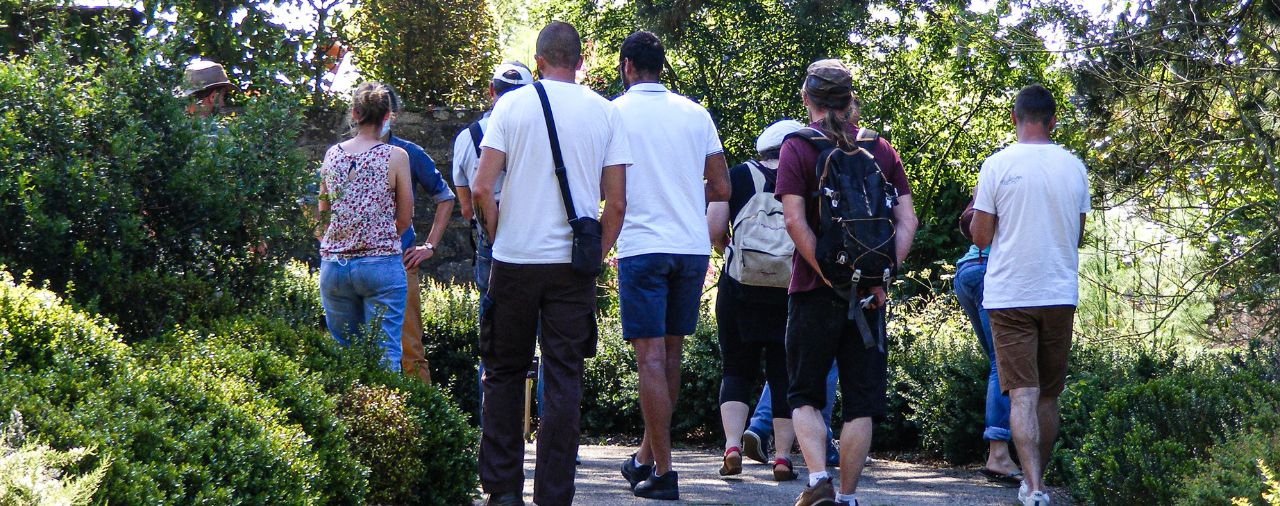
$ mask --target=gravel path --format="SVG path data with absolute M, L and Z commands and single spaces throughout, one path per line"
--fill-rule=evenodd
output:
M 728 478 L 720 477 L 717 472 L 721 464 L 719 453 L 700 449 L 678 449 L 674 457 L 675 469 L 680 475 L 681 501 L 670 503 L 634 498 L 617 470 L 620 464 L 635 448 L 618 446 L 582 446 L 580 452 L 582 463 L 578 471 L 575 505 L 741 505 L 752 504 L 791 505 L 802 490 L 806 473 L 797 455 L 797 472 L 802 476 L 798 480 L 782 483 L 773 482 L 770 466 L 745 460 L 743 474 Z M 859 491 L 859 501 L 863 506 L 886 505 L 1016 505 L 1016 489 L 992 484 L 975 471 L 956 468 L 939 468 L 877 459 L 865 472 Z M 534 446 L 526 446 L 525 502 L 532 505 Z M 1055 506 L 1069 504 L 1065 491 L 1055 490 L 1052 494 Z

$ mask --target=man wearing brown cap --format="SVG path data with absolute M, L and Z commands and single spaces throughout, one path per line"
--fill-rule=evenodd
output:
M 196 60 L 186 66 L 184 73 L 184 87 L 178 92 L 181 97 L 193 99 L 186 109 L 187 114 L 205 118 L 218 112 L 223 106 L 226 93 L 233 88 L 222 65 L 206 60 Z
M 861 167 L 878 168 L 879 177 L 890 185 L 884 199 L 891 207 L 893 255 L 890 271 L 903 264 L 918 226 L 911 199 L 911 189 L 896 150 L 872 132 L 858 128 L 858 107 L 852 92 L 851 72 L 839 61 L 829 58 L 809 65 L 801 94 L 815 134 L 823 143 L 815 143 L 803 130 L 788 138 L 781 147 L 775 195 L 782 201 L 787 229 L 796 246 L 789 289 L 789 313 L 786 336 L 789 388 L 788 401 L 793 409 L 793 424 L 809 473 L 809 486 L 796 501 L 797 506 L 841 504 L 857 505 L 855 492 L 871 442 L 873 418 L 886 414 L 887 353 L 884 344 L 885 286 L 859 284 L 857 276 L 849 289 L 858 293 L 840 294 L 825 275 L 816 252 L 821 228 L 819 204 L 830 205 L 832 197 L 819 198 L 818 160 L 823 144 L 832 144 L 848 156 L 869 152 L 875 165 L 863 160 Z M 840 495 L 836 493 L 826 469 L 826 429 L 821 412 L 826 402 L 826 378 L 833 356 L 838 365 L 844 425 L 840 436 Z

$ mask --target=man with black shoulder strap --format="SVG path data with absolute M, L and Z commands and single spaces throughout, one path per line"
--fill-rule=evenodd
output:
M 852 92 L 852 74 L 838 59 L 820 60 L 808 66 L 801 94 L 811 122 L 810 128 L 792 135 L 782 144 L 775 195 L 782 202 L 787 230 L 796 245 L 790 286 L 786 342 L 789 382 L 788 402 L 793 410 L 793 424 L 809 474 L 808 487 L 797 499 L 796 506 L 858 504 L 855 492 L 870 446 L 874 419 L 886 413 L 887 359 L 884 330 L 886 285 L 908 254 L 917 226 L 906 175 L 897 152 L 885 140 L 858 126 L 858 108 Z M 840 489 L 835 488 L 826 468 L 825 425 L 820 411 L 826 404 L 825 386 L 833 355 L 838 365 L 843 425 L 840 440 Z M 863 264 L 864 256 L 880 263 L 874 268 L 848 268 Z M 850 246 L 848 238 L 859 240 Z
M 485 369 L 482 437 L 479 454 L 479 475 L 490 505 L 523 505 L 524 455 L 522 417 L 525 374 L 529 370 L 540 325 L 545 406 L 538 430 L 533 500 L 538 505 L 569 505 L 574 497 L 575 458 L 578 444 L 583 359 L 595 352 L 595 272 L 619 235 L 626 208 L 625 172 L 632 159 L 617 108 L 589 88 L 575 84 L 575 73 L 583 65 L 579 33 L 568 23 L 551 22 L 538 35 L 535 60 L 544 79 L 508 93 L 496 104 L 483 137 L 479 167 L 471 188 L 476 215 L 493 243 L 493 262 L 488 293 L 482 300 L 480 355 Z M 506 179 L 500 211 L 495 195 L 497 177 L 505 170 Z M 596 221 L 602 199 L 605 203 L 600 221 Z

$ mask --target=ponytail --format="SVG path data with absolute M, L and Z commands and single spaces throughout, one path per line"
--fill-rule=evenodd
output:
M 840 149 L 847 151 L 853 150 L 856 139 L 848 133 L 847 127 L 853 115 L 853 108 L 847 108 L 842 111 L 834 109 L 826 109 L 820 123 L 820 128 L 826 136 L 834 141 Z

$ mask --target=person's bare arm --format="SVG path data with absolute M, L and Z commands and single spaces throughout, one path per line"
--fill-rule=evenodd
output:
M 457 204 L 459 208 L 462 219 L 468 223 L 473 220 L 474 216 L 472 201 L 472 193 L 469 186 L 458 186 L 454 188 L 457 199 Z
M 389 175 L 391 185 L 394 191 L 396 204 L 395 221 L 397 235 L 402 235 L 411 225 L 414 209 L 412 182 L 410 174 L 408 155 L 403 149 L 397 147 L 393 149 L 389 162 Z
M 785 224 L 789 235 L 795 244 L 795 252 L 815 271 L 825 284 L 832 285 L 823 275 L 816 259 L 816 237 L 806 220 L 805 198 L 797 195 L 783 195 L 782 200 Z
M 898 203 L 893 209 L 895 229 L 895 238 L 896 264 L 899 271 L 903 266 L 912 246 L 918 227 L 918 219 L 914 209 L 911 195 L 898 197 Z
M 447 199 L 437 203 L 432 225 L 426 240 L 433 247 L 419 246 L 415 247 L 405 253 L 403 260 L 406 269 L 414 268 L 433 257 L 435 252 L 435 248 L 439 243 L 451 217 L 452 210 L 454 205 L 454 199 Z
M 471 191 L 473 203 L 473 210 L 485 231 L 491 243 L 496 240 L 496 234 L 499 210 L 494 194 L 497 179 L 505 166 L 506 154 L 496 149 L 485 147 L 482 151 L 477 172 L 471 186 Z
M 730 210 L 727 202 L 710 202 L 707 211 L 707 218 L 710 240 L 715 250 L 720 253 L 723 253 L 729 242 L 729 216 Z
M 986 249 L 991 245 L 998 222 L 996 215 L 975 209 L 975 212 L 970 226 L 970 230 L 973 237 L 973 242 L 981 249 Z
M 706 157 L 704 164 L 704 189 L 706 202 L 724 202 L 729 199 L 731 192 L 731 186 L 729 181 L 727 164 L 723 153 L 717 153 Z
M 625 216 L 626 204 L 625 165 L 612 165 L 603 168 L 601 176 L 601 187 L 605 205 L 601 218 L 602 230 L 602 258 L 607 256 L 619 236 Z

